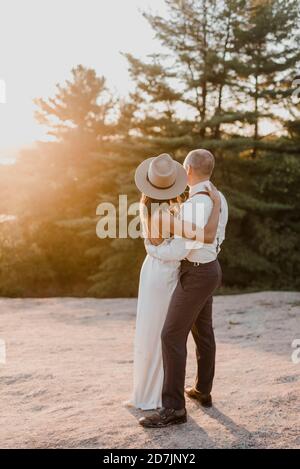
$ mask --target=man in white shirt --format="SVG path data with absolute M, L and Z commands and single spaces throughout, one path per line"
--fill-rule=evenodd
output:
M 182 259 L 178 283 L 171 299 L 165 323 L 161 334 L 164 371 L 164 381 L 162 393 L 163 412 L 141 419 L 140 423 L 146 427 L 160 427 L 184 422 L 186 418 L 184 391 L 186 360 L 186 344 L 189 332 L 192 331 L 196 346 L 197 366 L 198 370 L 194 388 L 186 389 L 187 396 L 198 400 L 204 406 L 208 407 L 212 406 L 211 391 L 213 382 L 215 366 L 215 341 L 212 323 L 212 295 L 221 282 L 221 269 L 217 258 L 221 245 L 225 238 L 225 230 L 228 218 L 228 207 L 225 197 L 220 193 L 221 202 L 219 223 L 215 239 L 212 244 L 201 243 L 180 238 L 175 239 L 169 243 L 161 246 L 151 246 L 148 252 L 155 257 L 162 259 L 170 259 L 170 255 L 175 247 L 178 257 Z M 214 156 L 208 150 L 201 149 L 190 152 L 183 163 L 188 176 L 188 183 L 190 188 L 189 199 L 182 205 L 181 214 L 182 219 L 196 224 L 202 228 L 206 225 L 212 210 L 213 204 L 205 189 L 209 183 L 214 166 Z M 199 221 L 199 206 L 202 214 Z
M 221 209 L 217 232 L 215 239 L 212 244 L 204 244 L 199 246 L 199 243 L 192 245 L 192 248 L 186 256 L 186 258 L 191 262 L 207 263 L 216 259 L 220 249 L 220 247 L 225 238 L 225 231 L 228 218 L 228 206 L 224 195 L 220 192 L 221 204 Z M 209 179 L 190 185 L 189 195 L 189 199 L 183 204 L 181 212 L 182 218 L 198 224 L 196 220 L 190 218 L 189 214 L 195 214 L 197 210 L 186 210 L 189 204 L 196 205 L 202 205 L 203 209 L 203 224 L 199 224 L 203 228 L 207 223 L 213 207 L 213 203 L 210 197 L 202 192 L 206 192 L 206 187 L 210 184 Z M 184 165 L 188 165 L 186 161 Z

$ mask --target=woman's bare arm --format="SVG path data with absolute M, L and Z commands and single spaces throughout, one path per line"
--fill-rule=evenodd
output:
M 170 230 L 171 234 L 181 236 L 189 239 L 198 241 L 206 243 L 211 243 L 214 241 L 216 234 L 219 220 L 221 204 L 221 199 L 218 191 L 215 186 L 211 182 L 211 187 L 205 187 L 208 193 L 213 202 L 213 208 L 207 223 L 204 228 L 204 229 L 198 226 L 191 222 L 185 220 L 181 220 L 173 215 L 170 215 Z M 160 223 L 160 233 L 162 232 L 163 220 L 161 216 Z
M 221 202 L 214 202 L 213 208 L 211 214 L 207 223 L 205 226 L 204 231 L 204 242 L 209 244 L 214 242 L 215 239 L 218 226 L 220 214 Z

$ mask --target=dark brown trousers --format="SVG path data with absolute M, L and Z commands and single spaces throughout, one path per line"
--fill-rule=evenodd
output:
M 211 393 L 215 367 L 215 341 L 212 323 L 212 295 L 221 282 L 221 270 L 218 260 L 210 262 L 196 266 L 186 261 L 182 261 L 178 283 L 172 296 L 163 330 L 161 335 L 164 372 L 164 378 L 162 394 L 162 405 L 166 408 L 181 409 L 185 407 L 184 389 L 187 352 L 186 345 L 189 332 L 191 331 L 196 344 L 197 370 L 196 389 L 206 394 Z

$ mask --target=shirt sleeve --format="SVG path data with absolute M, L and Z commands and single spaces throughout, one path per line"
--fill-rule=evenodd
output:
M 151 256 L 159 259 L 165 261 L 178 261 L 184 259 L 189 253 L 191 249 L 189 246 L 189 242 L 186 239 L 178 237 L 179 238 L 173 238 L 170 240 L 166 240 L 160 245 L 156 246 L 151 244 L 149 241 L 145 240 L 145 246 L 147 253 Z
M 198 194 L 193 197 L 185 202 L 181 207 L 180 216 L 182 220 L 192 223 L 198 227 L 204 230 L 206 224 L 207 224 L 213 205 L 209 196 Z M 189 232 L 189 226 L 187 223 L 185 226 L 185 232 L 190 238 L 187 242 L 187 247 L 191 250 L 203 248 L 204 242 L 196 241 L 191 239 L 195 234 L 193 231 Z
M 213 206 L 211 198 L 206 195 L 200 194 L 196 194 L 195 196 L 188 200 L 183 204 L 181 208 L 180 215 L 182 219 L 193 223 L 199 227 L 204 228 L 207 223 L 211 213 Z

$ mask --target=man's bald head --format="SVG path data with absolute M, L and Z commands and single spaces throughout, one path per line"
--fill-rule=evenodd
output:
M 199 179 L 205 179 L 203 178 L 209 179 L 213 171 L 215 163 L 215 159 L 213 155 L 210 151 L 203 149 L 197 149 L 190 152 L 185 159 L 184 164 L 185 169 L 189 172 L 187 168 L 190 168 L 195 177 L 199 177 Z

